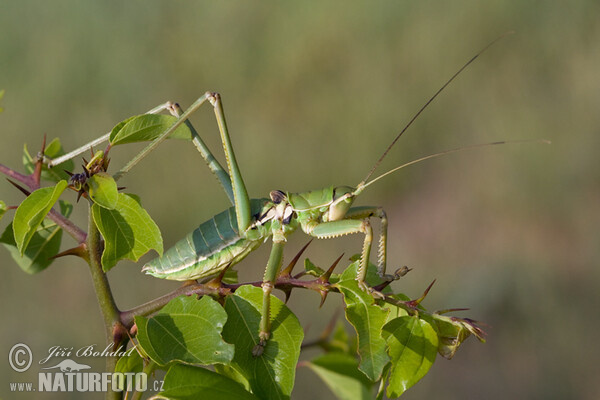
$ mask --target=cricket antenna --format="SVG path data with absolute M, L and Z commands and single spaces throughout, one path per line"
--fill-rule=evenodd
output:
M 364 181 L 359 184 L 353 194 L 358 195 L 367 187 L 386 176 L 395 172 L 405 167 L 430 159 L 435 158 L 449 154 L 477 148 L 508 144 L 528 143 L 551 144 L 550 140 L 540 139 L 526 139 L 522 140 L 514 140 L 500 141 L 485 143 L 481 143 L 447 150 L 427 155 L 411 161 L 407 162 L 384 173 L 368 182 Z
M 469 60 L 442 86 L 437 91 L 419 110 L 400 132 L 386 149 L 380 158 L 378 159 L 365 178 L 358 186 L 363 186 L 369 179 L 398 140 L 419 116 L 448 85 L 465 69 L 483 53 L 489 48 L 507 35 L 514 33 L 514 31 L 508 31 L 492 41 L 479 51 Z

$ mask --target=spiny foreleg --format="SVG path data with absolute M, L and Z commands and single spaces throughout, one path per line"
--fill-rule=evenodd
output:
M 389 281 L 396 280 L 405 275 L 409 270 L 409 268 L 405 266 L 396 270 L 394 274 L 386 274 L 387 252 L 388 222 L 385 211 L 380 207 L 375 207 L 365 206 L 351 208 L 346 215 L 346 218 L 352 219 L 363 220 L 373 217 L 379 218 L 381 222 L 380 227 L 380 233 L 378 247 L 377 274 L 384 280 Z
M 356 233 L 363 233 L 365 237 L 356 279 L 360 288 L 365 291 L 375 294 L 377 294 L 365 281 L 368 268 L 373 237 L 372 228 L 368 219 L 344 219 L 339 221 L 321 222 L 312 221 L 302 228 L 306 233 L 314 237 L 321 239 L 328 239 Z

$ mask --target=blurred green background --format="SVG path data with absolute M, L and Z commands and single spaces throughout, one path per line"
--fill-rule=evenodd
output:
M 110 130 L 115 123 L 170 99 L 185 107 L 207 90 L 221 92 L 238 158 L 251 196 L 263 197 L 272 189 L 299 191 L 359 182 L 397 132 L 441 84 L 484 45 L 507 30 L 517 31 L 490 49 L 436 100 L 393 149 L 379 172 L 428 153 L 469 144 L 508 139 L 550 138 L 552 145 L 510 145 L 452 155 L 410 167 L 370 187 L 358 203 L 384 206 L 389 216 L 391 266 L 409 265 L 415 269 L 394 288 L 416 298 L 435 277 L 437 282 L 424 305 L 429 308 L 470 307 L 466 315 L 488 323 L 488 344 L 468 340 L 452 361 L 439 359 L 426 378 L 406 393 L 405 398 L 490 399 L 595 399 L 600 391 L 599 349 L 600 167 L 600 4 L 596 1 L 546 2 L 506 1 L 343 1 L 296 2 L 114 1 L 0 1 L 0 88 L 6 90 L 0 122 L 0 163 L 20 168 L 23 142 L 37 150 L 44 134 L 61 139 L 70 150 Z M 39 360 L 51 346 L 79 347 L 103 343 L 102 323 L 85 263 L 64 257 L 35 277 L 22 273 L 3 248 L 0 252 L 0 301 L 2 313 L 0 352 L 4 360 L 13 343 L 28 343 Z M 160 227 L 167 247 L 229 203 L 193 147 L 176 141 L 164 144 L 121 182 L 139 196 Z M 124 310 L 171 290 L 177 285 L 140 274 L 140 264 L 124 262 L 108 274 L 118 303 Z M 317 337 L 342 302 L 334 294 L 320 311 L 316 293 L 294 293 L 289 304 L 307 328 L 307 339 Z M 313 242 L 307 255 L 324 267 L 342 253 L 359 253 L 361 237 Z M 331 399 L 331 393 L 307 368 L 299 368 L 294 398 Z M 222 155 L 212 110 L 205 108 L 192 118 L 195 126 L 218 155 Z M 238 266 L 242 279 L 260 280 L 268 254 L 267 245 Z M 0 397 L 26 399 L 27 395 L 7 394 L 9 382 L 36 379 L 37 370 L 19 375 L 0 362 Z M 6 182 L 0 183 L 0 199 L 16 205 L 23 197 Z M 112 152 L 113 172 L 135 153 L 134 146 Z M 291 240 L 285 254 L 289 260 L 308 238 L 299 232 Z M 81 202 L 74 220 L 85 226 L 85 205 Z M 66 235 L 62 247 L 74 244 Z M 93 366 L 99 372 L 103 360 Z

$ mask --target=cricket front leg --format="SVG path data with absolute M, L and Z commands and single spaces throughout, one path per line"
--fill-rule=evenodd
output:
M 279 239 L 274 237 L 274 239 L 271 251 L 265 272 L 262 285 L 263 295 L 261 318 L 259 326 L 259 341 L 257 345 L 255 345 L 252 351 L 253 356 L 258 357 L 262 354 L 270 336 L 271 321 L 270 314 L 270 296 L 273 289 L 278 274 L 282 264 L 283 252 L 285 241 L 275 241 Z
M 345 219 L 343 220 L 319 223 L 313 222 L 304 227 L 305 232 L 312 236 L 320 239 L 324 239 L 342 236 L 357 233 L 363 233 L 365 236 L 361 257 L 356 279 L 360 288 L 365 291 L 370 293 L 377 297 L 383 297 L 383 295 L 371 288 L 366 282 L 366 276 L 369 263 L 371 249 L 373 237 L 372 227 L 367 219 Z
M 404 266 L 397 269 L 394 274 L 386 274 L 387 248 L 388 226 L 388 221 L 385 211 L 380 207 L 364 206 L 362 207 L 354 207 L 350 209 L 346 215 L 346 218 L 363 220 L 373 217 L 379 218 L 381 220 L 381 224 L 378 251 L 378 257 L 377 270 L 379 277 L 386 281 L 391 281 L 396 280 L 405 275 L 409 271 L 408 267 Z

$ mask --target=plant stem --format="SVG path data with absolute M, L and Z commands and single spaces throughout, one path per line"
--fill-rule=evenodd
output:
M 100 233 L 93 219 L 91 206 L 89 212 L 87 246 L 89 253 L 89 261 L 90 271 L 94 288 L 103 318 L 104 319 L 106 343 L 112 343 L 114 351 L 120 346 L 126 344 L 127 336 L 121 334 L 121 330 L 120 314 L 113 297 L 107 277 L 102 268 L 101 260 L 102 248 L 102 241 Z M 106 357 L 106 372 L 114 372 L 119 357 Z M 106 393 L 106 399 L 121 399 L 121 393 L 110 390 Z

